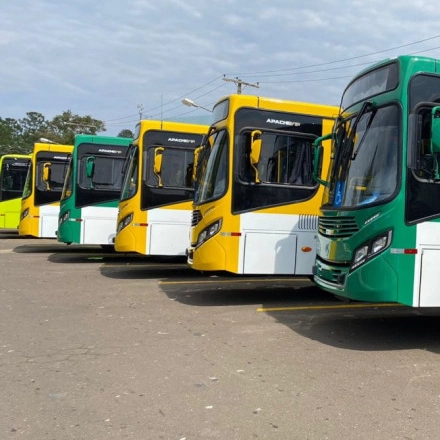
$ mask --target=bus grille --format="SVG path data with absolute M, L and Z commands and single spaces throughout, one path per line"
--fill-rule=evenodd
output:
M 317 231 L 318 227 L 318 216 L 314 215 L 301 215 L 299 216 L 298 229 L 301 230 Z
M 354 217 L 319 217 L 319 223 L 318 227 L 319 233 L 323 236 L 327 237 L 331 237 L 342 238 L 351 236 L 359 230 Z
M 192 211 L 191 222 L 191 226 L 193 227 L 195 226 L 201 221 L 202 217 L 201 212 L 198 210 L 194 210 Z

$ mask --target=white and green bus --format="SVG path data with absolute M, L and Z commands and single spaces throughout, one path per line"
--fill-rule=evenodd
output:
M 317 254 L 314 270 L 314 281 L 323 289 L 346 299 L 379 302 L 395 302 L 414 307 L 440 307 L 440 291 L 438 287 L 438 263 L 440 259 L 440 60 L 415 56 L 400 56 L 376 64 L 359 73 L 348 85 L 343 93 L 339 116 L 332 134 L 332 157 L 328 176 L 316 176 L 325 187 L 319 220 Z M 319 158 L 321 148 L 317 139 L 315 153 Z
M 123 167 L 128 148 L 132 141 L 132 138 L 112 137 L 80 134 L 75 136 L 73 152 L 70 158 L 60 202 L 57 237 L 58 241 L 70 244 L 113 246 L 116 229 L 118 206 L 123 178 Z

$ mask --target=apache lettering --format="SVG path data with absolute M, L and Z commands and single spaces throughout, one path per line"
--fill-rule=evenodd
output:
M 11 164 L 13 166 L 22 167 L 26 167 L 30 164 L 27 163 L 19 162 L 15 162 Z
M 301 123 L 293 121 L 291 121 L 279 120 L 270 118 L 268 119 L 267 119 L 266 123 L 273 124 L 283 125 L 288 126 L 293 126 L 297 127 L 301 126 Z
M 103 149 L 99 149 L 98 152 L 102 153 L 117 154 L 121 154 L 122 152 L 117 150 Z
M 173 138 L 169 138 L 168 140 L 169 142 L 186 143 L 191 143 L 191 144 L 195 143 L 195 140 L 191 139 Z

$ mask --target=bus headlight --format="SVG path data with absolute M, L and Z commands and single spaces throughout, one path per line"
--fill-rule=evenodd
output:
M 69 210 L 65 212 L 59 219 L 59 225 L 60 225 L 69 219 L 70 215 L 70 211 Z
M 29 208 L 26 208 L 21 214 L 20 220 L 21 218 L 21 220 L 25 218 L 29 215 Z
M 131 213 L 125 217 L 120 221 L 118 225 L 117 232 L 119 232 L 131 223 L 133 218 L 133 213 Z
M 380 253 L 390 246 L 392 239 L 392 229 L 386 232 L 363 244 L 355 250 L 350 270 L 354 270 L 369 260 L 373 257 Z
M 220 219 L 212 223 L 204 229 L 201 232 L 198 237 L 196 247 L 198 247 L 215 235 L 219 232 L 221 228 L 222 220 Z

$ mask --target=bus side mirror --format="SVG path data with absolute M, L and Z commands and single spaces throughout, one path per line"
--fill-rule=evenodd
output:
M 47 162 L 43 164 L 43 170 L 42 179 L 45 183 L 46 187 L 46 190 L 50 191 L 50 177 L 51 165 L 53 165 L 49 162 Z
M 321 143 L 326 140 L 332 139 L 333 133 L 328 134 L 320 137 L 315 140 L 313 144 L 314 155 L 313 160 L 313 172 L 312 176 L 315 181 L 322 185 L 327 186 L 330 184 L 321 178 L 322 167 L 322 163 L 323 159 L 324 149 Z
M 255 182 L 260 183 L 258 168 L 258 164 L 260 159 L 262 146 L 262 132 L 259 130 L 254 130 L 251 134 L 251 142 L 250 159 L 250 163 L 255 172 Z
M 434 164 L 435 180 L 440 179 L 439 161 L 438 157 L 440 153 L 440 106 L 436 106 L 431 111 L 431 132 L 430 151 L 434 160 Z
M 95 157 L 93 156 L 88 156 L 86 160 L 86 175 L 87 177 L 90 181 L 90 188 L 94 189 L 93 180 L 95 163 Z
M 195 182 L 196 182 L 197 177 L 197 173 L 199 158 L 201 152 L 204 148 L 204 146 L 200 146 L 194 150 L 194 158 L 192 170 L 192 181 Z
M 94 174 L 95 158 L 94 156 L 89 156 L 86 161 L 86 174 L 89 179 L 92 179 Z
M 154 151 L 154 161 L 153 170 L 158 179 L 158 185 L 159 187 L 163 187 L 162 179 L 161 177 L 162 165 L 162 161 L 163 153 L 165 149 L 164 147 L 156 147 Z

